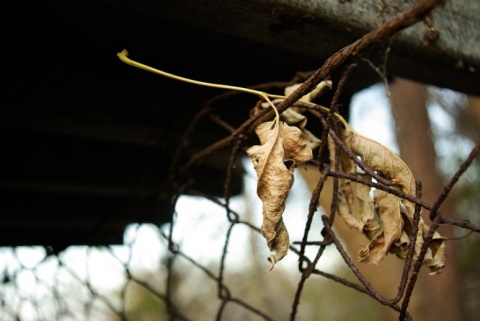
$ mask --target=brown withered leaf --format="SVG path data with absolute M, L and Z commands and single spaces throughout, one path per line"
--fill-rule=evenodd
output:
M 313 91 L 310 92 L 301 98 L 301 100 L 308 101 L 310 102 L 321 95 L 326 91 L 332 89 L 332 81 L 330 80 L 326 80 L 320 82 Z M 284 91 L 285 96 L 289 96 L 292 93 L 302 85 L 301 83 L 300 83 L 289 86 L 287 86 Z
M 347 224 L 349 226 L 367 234 L 370 239 L 379 234 L 380 223 L 375 218 L 374 205 L 369 195 L 370 190 L 369 186 L 343 179 L 339 179 L 338 196 L 338 213 Z M 356 165 L 346 154 L 341 151 L 339 156 L 340 158 L 340 170 L 347 173 L 356 174 Z M 332 139 L 329 135 L 328 139 L 328 143 L 332 169 L 334 169 L 336 150 Z M 371 176 L 358 174 L 366 180 L 371 180 Z
M 376 211 L 381 223 L 379 227 L 381 232 L 373 237 L 369 237 L 371 240 L 370 244 L 365 248 L 359 251 L 358 256 L 359 261 L 364 261 L 368 263 L 377 264 L 383 259 L 394 242 L 400 238 L 402 232 L 403 222 L 400 211 L 399 201 L 397 197 L 381 190 L 376 189 L 374 192 L 374 201 L 376 205 Z
M 344 179 L 339 179 L 339 202 L 338 207 L 340 215 L 350 227 L 362 230 L 371 243 L 360 249 L 358 256 L 360 261 L 377 264 L 383 259 L 388 252 L 394 253 L 401 258 L 405 258 L 408 251 L 412 229 L 412 224 L 415 208 L 414 204 L 407 200 L 401 199 L 391 194 L 378 190 L 374 191 L 375 214 L 372 207 L 367 208 L 365 199 L 369 192 L 370 188 L 363 189 L 356 186 L 360 184 Z M 408 166 L 401 160 L 399 156 L 381 144 L 356 133 L 351 128 L 342 129 L 342 139 L 355 155 L 359 156 L 366 165 L 388 179 L 400 190 L 411 195 L 415 195 L 415 180 Z M 432 274 L 440 273 L 444 265 L 445 239 L 435 232 L 434 241 L 430 244 L 423 264 L 429 267 Z M 424 241 L 428 228 L 421 219 L 414 249 L 414 259 L 417 258 Z M 340 155 L 340 170 L 350 173 L 356 174 L 355 164 L 345 155 Z M 330 154 L 333 165 L 335 157 L 333 140 L 329 139 Z M 357 174 L 365 178 L 365 174 Z
M 441 236 L 438 232 L 435 232 L 425 255 L 423 264 L 429 267 L 431 275 L 437 274 L 441 272 L 445 264 L 445 238 Z M 408 217 L 407 213 L 401 208 L 404 225 L 401 238 L 391 246 L 390 252 L 394 253 L 401 258 L 405 258 L 408 252 L 408 246 L 410 243 L 410 236 L 412 233 L 412 222 Z M 428 232 L 428 226 L 420 219 L 417 235 L 417 240 L 415 244 L 414 255 L 414 259 L 417 258 L 423 244 L 423 239 Z M 421 243 L 417 241 L 422 239 Z
M 291 107 L 280 114 L 280 119 L 285 122 L 289 125 L 298 127 L 302 132 L 302 140 L 313 150 L 319 146 L 322 141 L 314 135 L 308 130 L 306 129 L 307 119 L 303 114 L 301 114 L 299 109 L 295 107 Z
M 298 127 L 302 132 L 302 140 L 313 150 L 319 146 L 322 141 L 306 129 L 307 119 L 302 113 L 306 110 L 303 108 L 291 107 L 280 113 L 280 120 L 287 123 L 289 125 Z M 310 102 L 315 98 L 319 96 L 324 92 L 332 88 L 332 81 L 328 80 L 329 81 L 322 81 L 314 90 L 302 97 L 301 100 Z M 250 118 L 255 116 L 264 109 L 272 108 L 267 102 L 260 102 L 250 111 Z M 284 93 L 286 97 L 302 85 L 299 83 L 285 88 Z M 281 99 L 276 99 L 272 102 L 277 103 L 283 100 Z
M 293 182 L 293 171 L 295 167 L 312 159 L 312 149 L 303 141 L 301 130 L 296 127 L 280 122 L 271 121 L 260 124 L 256 129 L 256 133 L 260 140 L 261 145 L 257 145 L 250 147 L 247 151 L 248 156 L 252 158 L 253 165 L 258 177 L 257 193 L 263 203 L 263 221 L 261 229 L 262 234 L 265 238 L 270 249 L 275 254 L 270 256 L 269 260 L 273 265 L 284 257 L 288 251 L 289 243 L 288 233 L 282 219 L 282 215 L 285 208 L 285 202 Z
M 280 120 L 286 123 L 291 126 L 294 126 L 300 129 L 302 133 L 302 139 L 312 150 L 318 147 L 321 141 L 314 135 L 310 131 L 306 129 L 307 119 L 301 112 L 304 112 L 299 108 L 295 107 L 291 107 L 283 111 L 280 115 Z M 252 117 L 256 116 L 261 110 L 270 108 L 269 103 L 261 103 L 251 110 L 250 115 Z M 274 103 L 281 100 L 274 100 Z
M 349 130 L 343 130 L 343 140 L 351 149 L 355 154 L 361 157 L 364 163 L 372 169 L 380 172 L 386 177 L 392 181 L 399 189 L 408 194 L 415 195 L 415 180 L 410 170 L 397 154 L 381 144 L 375 141 L 353 132 Z M 415 209 L 414 205 L 408 200 L 402 200 L 402 202 L 406 208 L 409 215 L 413 218 L 413 214 Z

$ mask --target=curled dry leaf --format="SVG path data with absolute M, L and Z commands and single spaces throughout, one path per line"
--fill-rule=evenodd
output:
M 338 195 L 338 213 L 346 223 L 349 226 L 365 233 L 370 239 L 376 237 L 380 232 L 380 224 L 375 218 L 374 205 L 369 195 L 370 190 L 369 186 L 343 179 L 339 180 Z M 338 156 L 340 159 L 340 170 L 346 173 L 355 174 L 356 170 L 356 165 L 342 150 Z M 336 153 L 335 146 L 331 137 L 328 137 L 330 157 L 332 161 L 332 169 L 334 166 L 334 161 Z M 358 174 L 366 180 L 371 180 L 371 176 Z
M 291 126 L 294 126 L 300 129 L 302 133 L 302 139 L 312 150 L 316 148 L 320 145 L 320 139 L 313 135 L 310 131 L 306 129 L 307 119 L 301 112 L 303 111 L 299 108 L 291 107 L 283 111 L 280 115 L 280 120 L 286 123 Z M 263 109 L 270 108 L 267 103 L 263 103 L 256 106 L 251 112 L 251 117 L 255 116 Z M 280 100 L 273 100 L 274 103 Z
M 408 252 L 415 206 L 410 201 L 402 199 L 378 189 L 374 191 L 373 204 L 376 206 L 374 210 L 369 197 L 370 188 L 345 179 L 339 179 L 338 209 L 339 214 L 349 226 L 363 232 L 371 242 L 359 250 L 358 257 L 360 261 L 377 264 L 383 259 L 388 252 L 394 253 L 401 258 L 405 258 Z M 398 155 L 379 143 L 357 134 L 349 128 L 342 130 L 342 139 L 355 155 L 359 156 L 368 167 L 391 181 L 399 190 L 415 196 L 415 180 L 408 166 L 402 161 Z M 440 273 L 444 265 L 445 239 L 435 232 L 433 240 L 430 244 L 423 264 L 427 265 L 433 274 Z M 414 259 L 418 258 L 428 228 L 421 219 L 414 249 Z M 340 155 L 340 170 L 353 174 L 361 175 L 365 178 L 366 174 L 357 174 L 355 164 L 343 151 Z M 335 159 L 335 149 L 333 140 L 329 139 L 329 147 L 332 167 Z
M 332 88 L 332 81 L 330 80 L 324 80 L 326 81 L 321 81 L 316 87 L 316 88 L 301 98 L 301 100 L 308 101 L 310 102 L 317 97 L 321 96 L 325 91 L 333 89 Z M 287 96 L 288 96 L 301 86 L 302 84 L 298 83 L 300 84 L 296 84 L 286 87 L 284 91 L 286 97 Z
M 393 195 L 377 189 L 374 192 L 374 201 L 376 205 L 376 214 L 380 221 L 378 224 L 379 228 L 379 233 L 370 238 L 371 240 L 370 244 L 365 248 L 359 251 L 358 256 L 359 261 L 364 261 L 368 263 L 377 264 L 383 259 L 394 242 L 399 239 L 402 233 L 403 222 L 400 212 L 400 208 L 397 197 Z
M 285 122 L 289 125 L 298 127 L 302 133 L 302 140 L 313 150 L 319 146 L 321 141 L 314 135 L 308 130 L 305 127 L 307 123 L 307 119 L 304 115 L 300 113 L 299 109 L 295 107 L 291 107 L 283 112 L 280 119 Z
M 320 140 L 305 128 L 308 119 L 302 114 L 303 110 L 291 106 L 282 113 L 279 118 L 272 122 L 266 122 L 259 125 L 256 129 L 261 145 L 253 146 L 247 150 L 247 154 L 251 157 L 258 177 L 257 193 L 263 203 L 263 221 L 261 229 L 262 235 L 266 238 L 269 249 L 275 253 L 269 257 L 272 267 L 287 254 L 289 246 L 289 235 L 283 222 L 282 215 L 285 209 L 285 202 L 293 182 L 293 172 L 294 168 L 312 159 L 312 150 L 320 146 Z M 331 89 L 331 80 L 320 83 L 314 91 L 304 96 L 301 100 L 310 101 L 327 89 Z M 262 110 L 272 106 L 265 102 L 257 104 L 250 114 L 253 118 Z M 300 84 L 285 88 L 286 97 L 297 88 Z M 282 100 L 276 99 L 273 104 Z
M 280 120 L 291 126 L 296 126 L 302 131 L 302 140 L 313 150 L 320 145 L 320 140 L 308 130 L 306 129 L 307 119 L 302 113 L 306 110 L 295 107 L 291 107 L 280 113 Z M 328 81 L 322 81 L 313 91 L 302 97 L 301 100 L 309 102 L 320 95 L 327 90 L 332 89 L 332 83 L 329 79 Z M 265 102 L 257 104 L 251 111 L 250 116 L 253 117 L 257 115 L 261 110 L 270 108 L 269 104 Z M 286 87 L 284 91 L 286 97 L 298 88 L 302 84 L 296 84 L 291 86 Z M 279 102 L 283 99 L 276 99 L 272 102 L 275 103 Z
M 258 177 L 257 193 L 263 203 L 263 221 L 261 229 L 262 234 L 265 238 L 271 251 L 275 253 L 268 258 L 273 265 L 284 257 L 288 251 L 289 243 L 288 233 L 282 219 L 282 215 L 285 208 L 285 202 L 293 182 L 293 171 L 295 167 L 312 159 L 312 151 L 302 138 L 302 131 L 296 127 L 277 121 L 271 121 L 260 124 L 256 129 L 256 133 L 260 140 L 261 145 L 257 145 L 250 147 L 247 151 L 248 156 L 252 158 L 253 164 Z

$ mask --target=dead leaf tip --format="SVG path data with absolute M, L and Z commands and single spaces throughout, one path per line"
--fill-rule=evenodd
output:
M 272 255 L 267 258 L 267 259 L 270 264 L 271 264 L 270 269 L 266 272 L 268 272 L 272 271 L 276 263 L 276 260 L 275 255 Z

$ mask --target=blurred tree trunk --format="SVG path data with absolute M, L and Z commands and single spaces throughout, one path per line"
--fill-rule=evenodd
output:
M 396 126 L 396 135 L 401 157 L 410 168 L 415 178 L 421 180 L 423 184 L 423 199 L 429 203 L 433 203 L 442 192 L 444 184 L 436 166 L 436 154 L 430 128 L 430 123 L 426 108 L 427 90 L 425 85 L 402 79 L 396 79 L 390 86 L 392 105 L 392 112 Z M 423 273 L 414 292 L 420 314 L 416 316 L 421 320 L 432 321 L 463 320 L 462 297 L 460 272 L 455 242 L 447 242 L 446 267 L 440 275 L 434 276 L 429 276 Z M 454 199 L 450 196 L 439 210 L 446 215 L 454 215 Z M 445 226 L 439 230 L 444 237 L 453 238 L 452 226 Z M 423 219 L 429 224 L 428 211 L 423 210 Z
M 478 141 L 480 138 L 480 97 L 472 96 L 468 96 L 468 111 L 467 115 L 468 119 L 472 125 L 468 127 L 472 127 L 478 129 L 476 130 L 472 130 L 469 134 L 468 136 L 475 141 Z

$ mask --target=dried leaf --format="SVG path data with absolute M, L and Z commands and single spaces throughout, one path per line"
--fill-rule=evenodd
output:
M 440 274 L 445 265 L 445 238 L 441 236 L 438 232 L 435 232 L 432 240 L 430 244 L 429 243 L 429 248 L 427 252 L 428 256 L 429 257 L 424 260 L 424 264 L 428 266 L 430 270 L 430 275 Z
M 280 119 L 285 122 L 289 125 L 298 127 L 302 132 L 302 140 L 313 150 L 319 146 L 322 141 L 314 135 L 308 130 L 305 127 L 307 123 L 307 119 L 304 115 L 300 113 L 298 108 L 292 107 L 283 112 Z
M 372 169 L 380 172 L 394 183 L 399 189 L 408 194 L 415 195 L 415 180 L 409 168 L 401 159 L 398 155 L 381 144 L 349 130 L 343 130 L 343 140 L 351 149 L 356 155 L 360 156 L 364 163 Z M 413 217 L 414 210 L 414 205 L 410 202 L 406 200 L 402 200 L 402 202 L 407 209 L 409 216 Z
M 358 255 L 359 261 L 364 261 L 368 263 L 377 264 L 383 259 L 393 243 L 400 238 L 402 233 L 403 221 L 400 212 L 400 205 L 397 197 L 393 195 L 377 189 L 374 192 L 374 201 L 377 206 L 376 210 L 381 223 L 380 230 L 382 231 L 374 237 L 370 238 L 371 242 L 366 249 L 360 250 Z
M 308 130 L 305 127 L 307 123 L 307 119 L 304 115 L 300 113 L 300 109 L 295 107 L 290 107 L 280 114 L 280 121 L 284 122 L 291 126 L 294 126 L 300 129 L 302 133 L 302 140 L 313 150 L 319 146 L 321 141 L 314 135 Z M 257 115 L 261 110 L 266 109 L 271 107 L 266 103 L 261 103 L 263 104 L 258 104 L 255 108 L 251 110 L 250 116 L 253 117 Z M 281 100 L 274 100 L 274 103 Z
M 339 180 L 338 197 L 338 214 L 346 221 L 347 225 L 360 231 L 367 233 L 373 237 L 378 234 L 380 226 L 374 215 L 374 205 L 369 195 L 370 190 L 369 186 L 342 179 Z M 356 165 L 346 154 L 341 152 L 339 156 L 340 158 L 340 169 L 344 172 L 354 174 L 356 169 Z M 329 139 L 329 148 L 332 170 L 335 166 L 335 146 L 330 136 Z M 365 179 L 372 180 L 368 175 L 359 175 Z
M 287 123 L 289 125 L 298 127 L 302 132 L 302 140 L 313 150 L 319 146 L 321 141 L 314 135 L 306 129 L 307 119 L 302 113 L 306 110 L 296 107 L 291 107 L 280 113 L 280 120 Z M 302 97 L 301 100 L 310 102 L 325 91 L 332 88 L 332 81 L 322 81 L 313 91 Z M 251 111 L 249 116 L 253 117 L 256 116 L 261 110 L 270 108 L 270 105 L 266 102 L 257 104 Z M 286 97 L 298 88 L 302 84 L 296 84 L 291 86 L 286 87 L 284 91 Z M 272 102 L 277 103 L 283 99 L 276 99 Z
M 307 94 L 301 98 L 301 100 L 308 101 L 310 102 L 317 97 L 318 97 L 324 92 L 331 89 L 332 87 L 332 81 L 330 80 L 325 80 L 327 81 L 322 81 L 317 85 L 315 89 Z M 296 84 L 291 86 L 286 87 L 284 91 L 286 97 L 287 96 L 288 96 L 303 84 Z
M 339 184 L 338 207 L 340 215 L 350 227 L 361 230 L 371 242 L 359 250 L 358 257 L 360 261 L 377 264 L 383 259 L 388 252 L 394 253 L 404 259 L 407 255 L 412 231 L 412 224 L 415 207 L 413 203 L 380 190 L 374 190 L 374 201 L 376 213 L 367 206 L 366 196 L 369 192 L 370 188 L 363 189 L 356 186 L 360 184 L 344 179 L 340 179 Z M 342 131 L 342 139 L 355 155 L 359 156 L 368 167 L 390 180 L 399 190 L 415 196 L 415 180 L 408 166 L 402 161 L 398 155 L 379 143 L 357 134 L 352 130 L 348 128 Z M 429 266 L 432 275 L 441 272 L 444 265 L 445 239 L 435 232 L 434 241 L 430 244 L 423 264 Z M 414 259 L 418 258 L 428 228 L 421 219 L 414 249 Z M 341 170 L 355 175 L 356 170 L 354 162 L 343 154 L 340 159 Z M 329 138 L 329 145 L 332 165 L 335 158 L 335 150 L 333 141 Z M 356 174 L 361 175 L 365 178 L 365 174 Z
M 285 202 L 293 182 L 293 171 L 295 167 L 312 159 L 312 151 L 302 138 L 302 133 L 300 129 L 281 122 L 270 121 L 260 124 L 256 129 L 256 133 L 260 140 L 261 145 L 256 145 L 249 148 L 246 152 L 252 159 L 258 178 L 257 193 L 263 203 L 263 221 L 261 229 L 262 235 L 266 238 L 269 249 L 276 253 L 268 258 L 273 265 L 284 257 L 288 251 L 289 243 L 288 233 L 282 219 L 282 215 L 285 208 Z

